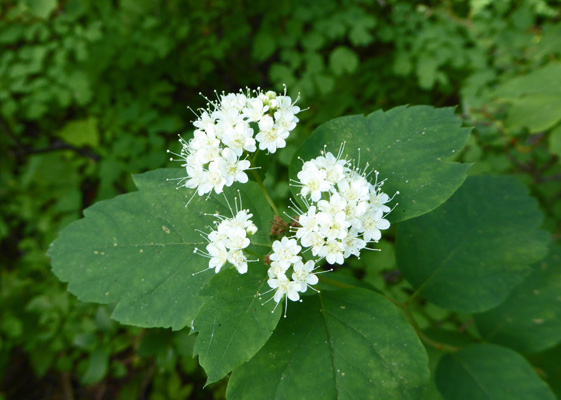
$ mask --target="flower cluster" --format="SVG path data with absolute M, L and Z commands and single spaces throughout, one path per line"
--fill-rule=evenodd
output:
M 202 234 L 204 238 L 208 241 L 205 252 L 195 247 L 194 252 L 210 259 L 208 269 L 214 269 L 217 274 L 227 261 L 234 266 L 240 274 L 245 274 L 248 269 L 248 260 L 243 250 L 250 245 L 250 241 L 249 237 L 255 234 L 258 229 L 251 219 L 253 215 L 246 209 L 242 209 L 230 218 L 225 217 L 218 214 L 213 214 L 218 220 L 214 222 L 216 229 L 212 230 L 207 234 Z
M 368 179 L 371 173 L 367 173 L 368 165 L 362 171 L 348 160 L 341 157 L 343 147 L 337 156 L 327 152 L 312 160 L 304 162 L 302 169 L 297 175 L 298 180 L 292 183 L 300 188 L 300 195 L 306 206 L 305 212 L 296 206 L 299 227 L 293 228 L 294 235 L 306 249 L 310 249 L 313 256 L 324 258 L 331 264 L 343 264 L 344 259 L 352 255 L 359 256 L 362 249 L 372 242 L 378 242 L 381 237 L 381 230 L 389 229 L 390 223 L 384 218 L 391 210 L 386 204 L 392 199 L 380 190 L 385 181 L 378 182 L 378 172 L 374 170 L 375 182 L 371 183 Z
M 285 147 L 287 138 L 299 120 L 296 116 L 300 110 L 289 96 L 281 95 L 271 91 L 264 93 L 259 89 L 253 92 L 247 89 L 247 91 L 220 95 L 217 101 L 209 101 L 207 109 L 202 110 L 193 124 L 196 128 L 193 138 L 188 141 L 180 138 L 182 149 L 179 156 L 187 172 L 187 177 L 179 182 L 187 188 L 194 188 L 200 196 L 211 192 L 222 193 L 224 186 L 230 186 L 235 182 L 245 183 L 249 180 L 246 171 L 252 166 L 246 155 L 259 149 L 274 153 L 276 149 Z
M 302 248 L 298 245 L 296 240 L 283 237 L 281 241 L 277 240 L 272 245 L 273 252 L 269 258 L 271 262 L 268 272 L 268 284 L 275 292 L 273 298 L 277 304 L 285 297 L 293 301 L 299 300 L 299 293 L 304 293 L 310 285 L 314 285 L 319 281 L 313 272 L 315 265 L 314 261 L 310 261 L 304 262 L 299 254 Z M 288 273 L 290 268 L 292 268 L 292 274 Z

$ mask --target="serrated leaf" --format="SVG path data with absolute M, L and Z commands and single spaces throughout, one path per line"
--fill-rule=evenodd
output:
M 362 167 L 368 162 L 371 169 L 375 169 L 381 173 L 379 179 L 387 179 L 383 190 L 391 196 L 397 191 L 401 192 L 395 199 L 399 206 L 388 216 L 393 223 L 418 216 L 428 212 L 437 207 L 450 197 L 465 179 L 468 165 L 445 161 L 464 147 L 470 130 L 461 127 L 461 122 L 454 114 L 451 108 L 436 109 L 428 106 L 415 106 L 411 107 L 397 107 L 386 112 L 377 111 L 367 116 L 360 115 L 348 116 L 334 119 L 318 127 L 296 152 L 291 165 L 291 178 L 296 179 L 302 164 L 298 157 L 307 160 L 318 157 L 324 148 L 336 154 L 342 142 L 346 142 L 345 152 L 350 158 L 359 159 L 359 153 Z M 298 189 L 293 185 L 292 190 L 295 195 Z
M 437 368 L 435 376 L 437 386 L 445 400 L 550 400 L 555 400 L 555 396 L 550 389 L 538 376 L 530 364 L 519 354 L 509 349 L 490 344 L 471 345 L 456 353 L 445 355 L 441 360 Z
M 319 295 L 305 298 L 302 304 L 290 304 L 287 318 L 283 319 L 267 343 L 253 359 L 233 371 L 226 395 L 230 400 L 279 399 L 418 399 L 429 376 L 427 355 L 417 336 L 400 311 L 392 304 L 376 293 L 363 289 L 357 289 L 323 292 Z
M 561 247 L 555 246 L 551 250 L 547 258 L 535 265 L 532 272 L 520 286 L 516 287 L 506 300 L 497 307 L 482 314 L 474 315 L 477 328 L 485 340 L 513 348 L 524 353 L 532 353 L 544 350 L 555 345 L 561 341 Z
M 251 274 L 241 275 L 232 269 L 223 272 L 214 277 L 209 286 L 202 291 L 209 299 L 202 308 L 195 320 L 193 329 L 199 333 L 195 346 L 194 354 L 199 356 L 199 362 L 204 369 L 208 376 L 207 384 L 212 383 L 222 378 L 234 368 L 253 357 L 265 343 L 277 325 L 281 312 L 280 307 L 272 314 L 273 302 L 263 305 L 263 301 L 258 294 L 269 290 L 267 283 L 267 266 L 261 264 L 251 269 Z
M 473 312 L 485 311 L 502 302 L 511 290 L 520 283 L 530 270 L 528 266 L 546 256 L 549 234 L 539 229 L 543 218 L 535 199 L 529 196 L 525 187 L 513 177 L 475 176 L 469 178 L 463 186 L 441 207 L 429 214 L 399 225 L 396 240 L 396 253 L 399 267 L 403 275 L 422 296 L 442 307 L 454 310 Z
M 202 288 L 214 275 L 213 271 L 192 275 L 208 268 L 208 259 L 192 253 L 196 245 L 201 246 L 206 243 L 195 229 L 202 229 L 213 222 L 213 218 L 203 214 L 219 212 L 223 215 L 231 215 L 222 196 L 194 197 L 189 206 L 184 206 L 193 194 L 191 190 L 177 189 L 173 181 L 166 180 L 183 176 L 185 171 L 178 169 L 161 169 L 134 176 L 139 191 L 119 196 L 111 200 L 99 202 L 84 211 L 85 218 L 70 224 L 52 244 L 48 254 L 52 259 L 53 272 L 63 281 L 69 283 L 68 289 L 82 301 L 101 303 L 117 303 L 111 318 L 127 324 L 148 327 L 170 327 L 180 329 L 192 323 L 204 301 L 200 294 Z M 262 233 L 268 229 L 268 207 L 256 184 L 249 182 L 239 186 L 244 208 L 249 208 L 254 214 L 254 221 Z M 231 199 L 236 195 L 235 186 L 225 190 Z

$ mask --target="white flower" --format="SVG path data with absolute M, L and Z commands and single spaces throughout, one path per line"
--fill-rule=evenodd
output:
M 383 213 L 381 209 L 377 209 L 376 211 L 370 211 L 366 213 L 363 219 L 362 223 L 364 231 L 363 236 L 365 241 L 379 241 L 381 237 L 381 233 L 380 230 L 384 230 L 389 228 L 390 224 L 386 219 L 383 219 Z
M 294 115 L 300 112 L 300 108 L 294 105 L 291 98 L 287 96 L 277 96 L 276 99 L 277 104 L 277 108 L 281 111 L 289 113 L 293 115 Z
M 265 114 L 269 109 L 269 106 L 264 104 L 263 103 L 262 99 L 258 98 L 254 98 L 252 99 L 248 99 L 246 106 L 243 110 L 243 114 L 249 122 L 258 122 L 262 119 Z
M 278 303 L 286 296 L 289 300 L 295 301 L 299 300 L 299 296 L 298 289 L 301 287 L 299 283 L 289 280 L 285 275 L 281 275 L 277 278 L 271 279 L 268 280 L 268 284 L 271 288 L 276 289 L 276 291 L 273 297 L 275 302 Z
M 351 161 L 341 158 L 344 148 L 343 144 L 336 157 L 330 152 L 303 163 L 302 170 L 297 174 L 298 180 L 294 181 L 294 185 L 301 188 L 300 195 L 305 206 L 303 211 L 295 204 L 300 226 L 292 229 L 294 236 L 304 248 L 311 250 L 313 256 L 324 257 L 328 263 L 343 264 L 344 260 L 352 255 L 360 256 L 360 252 L 370 242 L 378 242 L 381 237 L 381 231 L 389 228 L 390 224 L 384 216 L 392 210 L 385 204 L 393 199 L 380 190 L 385 181 L 378 182 L 378 172 L 360 168 Z M 368 178 L 374 172 L 375 180 L 372 184 Z
M 251 220 L 252 214 L 247 210 L 241 210 L 234 213 L 232 209 L 232 217 L 230 218 L 215 214 L 220 219 L 220 223 L 214 222 L 218 225 L 216 229 L 207 234 L 201 234 L 209 243 L 206 247 L 207 252 L 205 253 L 196 248 L 194 252 L 210 259 L 209 264 L 209 269 L 214 269 L 217 274 L 227 261 L 234 266 L 240 274 L 246 273 L 248 269 L 248 260 L 243 251 L 249 246 L 251 242 L 248 236 L 252 235 L 258 230 Z M 238 202 L 236 198 L 236 210 L 238 209 Z M 241 200 L 239 206 L 241 209 Z
M 227 260 L 233 265 L 234 265 L 240 274 L 244 274 L 247 272 L 248 268 L 247 259 L 244 254 L 242 250 L 230 250 L 228 253 Z
M 324 213 L 317 214 L 320 221 L 320 233 L 322 233 L 327 240 L 342 239 L 347 236 L 348 228 L 350 227 L 350 223 L 351 222 L 347 221 L 345 213 L 341 211 L 335 215 Z
M 268 270 L 268 275 L 270 279 L 276 279 L 282 275 L 285 275 L 286 271 L 290 268 L 284 266 L 286 265 L 278 262 L 272 262 Z
M 319 224 L 317 218 L 316 210 L 316 206 L 310 206 L 307 212 L 299 216 L 298 223 L 299 221 L 300 228 L 297 229 L 295 235 L 297 238 L 301 238 L 309 233 L 319 231 Z
M 246 123 L 241 123 L 237 125 L 236 124 L 235 128 L 223 137 L 223 143 L 227 146 L 239 157 L 241 156 L 244 150 L 249 152 L 253 152 L 256 150 L 255 139 L 251 136 L 253 135 L 253 131 L 250 126 Z
M 347 206 L 347 201 L 342 198 L 339 193 L 335 193 L 330 196 L 329 201 L 325 200 L 319 200 L 318 205 L 319 209 L 323 212 L 331 215 L 335 215 L 342 211 L 344 211 Z
M 302 247 L 298 245 L 296 239 L 288 239 L 287 237 L 283 237 L 281 241 L 277 240 L 272 244 L 273 252 L 270 256 L 270 261 L 275 261 L 287 268 L 291 265 L 299 261 L 302 258 L 298 255 Z
M 221 193 L 225 184 L 226 184 L 226 180 L 221 172 L 220 167 L 217 161 L 214 161 L 209 164 L 209 169 L 207 179 L 207 184 L 212 186 L 212 187 L 216 193 Z
M 217 193 L 221 193 L 224 186 L 230 186 L 235 182 L 246 183 L 248 178 L 245 172 L 251 165 L 244 153 L 254 153 L 257 149 L 257 139 L 260 149 L 273 153 L 279 148 L 285 147 L 287 138 L 298 122 L 296 115 L 300 110 L 289 96 L 279 95 L 273 92 L 264 93 L 259 89 L 254 91 L 248 90 L 245 92 L 221 94 L 218 101 L 209 101 L 207 109 L 201 112 L 193 124 L 196 128 L 192 139 L 188 141 L 180 138 L 182 148 L 179 154 L 174 153 L 186 168 L 187 178 L 180 180 L 178 184 L 195 190 L 201 196 L 214 190 Z M 257 122 L 260 130 L 255 133 L 254 126 Z M 233 152 L 234 158 L 226 149 Z M 219 171 L 223 179 L 218 178 Z
M 391 211 L 390 207 L 386 206 L 385 204 L 390 201 L 390 198 L 386 193 L 373 191 L 375 192 L 372 192 L 370 198 L 370 202 L 373 207 L 381 209 L 384 213 L 387 213 Z
M 342 241 L 336 240 L 331 240 L 326 242 L 319 254 L 321 257 L 325 257 L 328 263 L 333 264 L 337 263 L 342 265 L 344 261 L 344 255 L 345 247 Z
M 285 140 L 289 135 L 289 131 L 285 130 L 279 130 L 273 120 L 270 116 L 266 115 L 259 122 L 259 126 L 260 132 L 256 135 L 256 139 L 259 143 L 259 150 L 268 150 L 269 153 L 275 153 L 277 148 L 283 148 L 287 145 Z
M 296 263 L 293 267 L 294 272 L 292 276 L 293 281 L 301 285 L 298 291 L 302 292 L 306 291 L 308 286 L 317 284 L 319 280 L 315 274 L 312 274 L 313 269 L 314 271 L 315 263 L 311 260 L 304 263 L 300 262 Z
M 213 114 L 206 111 L 204 111 L 201 115 L 197 121 L 193 122 L 193 125 L 201 130 L 205 131 L 206 133 L 210 135 L 214 135 L 214 127 L 216 122 L 216 118 Z
M 314 256 L 316 256 L 320 254 L 326 242 L 326 239 L 324 235 L 318 232 L 310 232 L 305 235 L 301 238 L 301 242 L 304 247 L 310 247 Z
M 227 262 L 228 252 L 225 246 L 221 243 L 211 243 L 206 246 L 207 251 L 211 258 L 209 262 L 209 268 L 214 268 L 216 273 L 218 273 L 223 265 Z
M 220 158 L 216 161 L 221 172 L 226 181 L 225 184 L 226 186 L 230 186 L 236 181 L 242 183 L 246 183 L 248 180 L 247 174 L 244 171 L 250 168 L 250 162 L 247 160 L 240 160 L 232 150 L 227 148 L 222 151 Z
M 338 182 L 338 191 L 344 199 L 350 202 L 356 202 L 369 200 L 369 183 L 365 180 L 353 179 L 355 180 L 342 180 Z
M 316 202 L 320 200 L 322 192 L 326 192 L 330 190 L 330 185 L 326 178 L 326 174 L 325 170 L 319 170 L 315 164 L 311 163 L 305 163 L 302 170 L 297 175 L 298 178 L 302 187 L 301 192 L 302 197 L 310 195 L 312 201 Z
M 239 250 L 248 247 L 250 243 L 250 239 L 246 237 L 246 229 L 239 227 L 230 228 L 228 233 L 228 237 L 226 241 L 227 247 L 230 249 Z
M 366 242 L 359 237 L 359 232 L 355 229 L 351 229 L 347 236 L 343 239 L 344 249 L 344 253 L 343 255 L 345 259 L 353 255 L 357 257 L 360 256 L 360 251 L 366 247 Z

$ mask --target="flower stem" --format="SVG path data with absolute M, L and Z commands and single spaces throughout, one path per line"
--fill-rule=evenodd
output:
M 267 201 L 275 213 L 276 215 L 281 216 L 279 211 L 272 199 L 263 183 L 262 179 L 261 178 L 256 170 L 252 170 L 252 172 L 259 186 L 264 194 Z
M 439 342 L 432 339 L 426 335 L 418 325 L 414 317 L 408 307 L 407 303 L 405 304 L 398 303 L 397 305 L 401 308 L 413 327 L 415 331 L 421 340 L 427 344 L 441 351 L 449 352 L 450 353 L 459 351 L 462 349 L 459 347 Z

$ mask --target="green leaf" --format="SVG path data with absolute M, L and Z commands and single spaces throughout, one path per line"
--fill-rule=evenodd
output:
M 370 168 L 380 171 L 380 179 L 387 179 L 383 190 L 391 196 L 398 191 L 395 201 L 399 204 L 389 217 L 394 223 L 418 216 L 428 212 L 437 207 L 452 195 L 465 179 L 468 165 L 445 161 L 464 147 L 470 130 L 460 127 L 461 123 L 450 108 L 437 109 L 427 106 L 414 106 L 412 107 L 398 107 L 386 112 L 377 111 L 365 117 L 361 115 L 349 116 L 334 119 L 318 127 L 296 152 L 291 165 L 291 178 L 296 179 L 302 164 L 299 157 L 306 160 L 318 157 L 324 148 L 336 154 L 342 142 L 346 142 L 344 154 L 359 161 L 359 154 L 362 168 L 368 162 Z M 293 186 L 293 193 L 297 194 L 297 188 Z
M 277 325 L 281 312 L 280 307 L 272 314 L 273 301 L 263 306 L 263 300 L 256 294 L 268 291 L 267 278 L 267 266 L 260 264 L 253 267 L 247 276 L 241 275 L 232 268 L 217 275 L 202 293 L 209 296 L 209 300 L 202 308 L 194 323 L 193 330 L 200 332 L 195 345 L 194 354 L 199 356 L 199 362 L 208 375 L 208 383 L 214 382 L 222 378 L 234 368 L 251 358 L 265 343 Z
M 98 124 L 97 118 L 91 117 L 86 119 L 71 121 L 66 124 L 56 135 L 62 139 L 67 143 L 76 146 L 89 146 L 96 147 L 99 142 L 99 133 L 97 124 Z
M 108 370 L 109 362 L 109 358 L 110 354 L 106 347 L 102 346 L 95 349 L 90 355 L 88 362 L 87 369 L 83 376 L 81 380 L 82 384 L 89 385 L 101 381 L 106 375 Z
M 471 312 L 482 312 L 502 302 L 513 288 L 519 284 L 529 271 L 529 265 L 546 256 L 549 234 L 539 229 L 543 218 L 536 201 L 528 195 L 526 188 L 513 177 L 475 176 L 469 178 L 447 203 L 431 213 L 399 225 L 396 240 L 396 253 L 399 267 L 403 275 L 422 296 L 442 307 L 455 310 Z
M 467 347 L 459 352 L 446 355 L 442 358 L 437 368 L 435 376 L 437 386 L 446 400 L 547 400 L 556 400 L 550 389 L 538 376 L 530 364 L 519 354 L 509 349 L 490 344 L 475 344 Z
M 45 19 L 49 17 L 51 13 L 55 10 L 58 4 L 57 0 L 25 0 L 24 3 L 32 14 L 40 18 Z
M 259 61 L 263 61 L 270 57 L 275 51 L 277 47 L 276 42 L 274 36 L 267 32 L 263 31 L 256 35 L 253 42 L 252 57 Z
M 427 355 L 417 336 L 400 311 L 394 305 L 375 293 L 364 289 L 355 288 L 350 290 L 331 291 L 305 298 L 303 303 L 290 304 L 287 318 L 283 319 L 265 346 L 247 363 L 233 371 L 226 394 L 229 399 L 334 399 L 418 399 L 429 376 Z
M 195 196 L 189 205 L 185 207 L 193 192 L 185 188 L 177 189 L 174 183 L 166 180 L 184 176 L 184 171 L 179 169 L 161 169 L 135 176 L 135 182 L 140 190 L 98 203 L 84 211 L 85 218 L 73 223 L 61 232 L 59 238 L 52 244 L 48 254 L 52 259 L 53 272 L 64 282 L 69 282 L 69 291 L 77 295 L 80 300 L 101 303 L 117 303 L 111 318 L 127 324 L 148 327 L 170 327 L 180 329 L 192 323 L 204 301 L 200 294 L 202 288 L 215 274 L 211 271 L 192 275 L 208 268 L 208 259 L 192 253 L 196 245 L 201 246 L 206 243 L 195 229 L 203 229 L 212 222 L 213 218 L 203 214 L 219 212 L 223 215 L 230 215 L 223 196 Z M 268 229 L 270 211 L 256 184 L 250 182 L 239 186 L 244 208 L 249 208 L 254 214 L 253 220 L 260 230 L 257 235 Z M 231 200 L 235 193 L 235 186 L 225 191 Z
M 421 88 L 428 90 L 432 88 L 436 79 L 439 63 L 434 55 L 421 55 L 418 60 L 417 65 L 416 72 L 419 79 L 419 84 Z
M 498 98 L 511 104 L 505 123 L 508 128 L 516 130 L 526 127 L 534 134 L 551 128 L 561 120 L 561 63 L 551 62 L 545 66 L 535 70 L 524 76 L 513 78 L 497 88 L 494 94 Z
M 561 341 L 561 247 L 556 246 L 551 249 L 548 257 L 535 265 L 531 274 L 522 284 L 514 289 L 505 302 L 483 314 L 475 315 L 476 325 L 483 338 L 488 341 L 511 347 L 523 353 L 533 353 L 552 347 Z
M 545 131 L 556 125 L 561 119 L 561 92 L 556 95 L 537 94 L 511 100 L 512 105 L 509 109 L 506 121 L 506 128 L 513 130 L 519 130 L 523 128 L 528 128 L 531 133 L 537 133 Z
M 334 73 L 336 75 L 340 75 L 344 73 L 351 73 L 355 71 L 359 63 L 359 59 L 355 52 L 349 48 L 344 46 L 339 46 L 330 53 L 329 60 L 330 68 Z
M 540 353 L 531 355 L 527 357 L 536 370 L 539 371 L 540 376 L 544 377 L 546 381 L 560 400 L 561 398 L 561 364 L 559 361 L 561 358 L 561 345 L 557 345 L 556 347 Z

